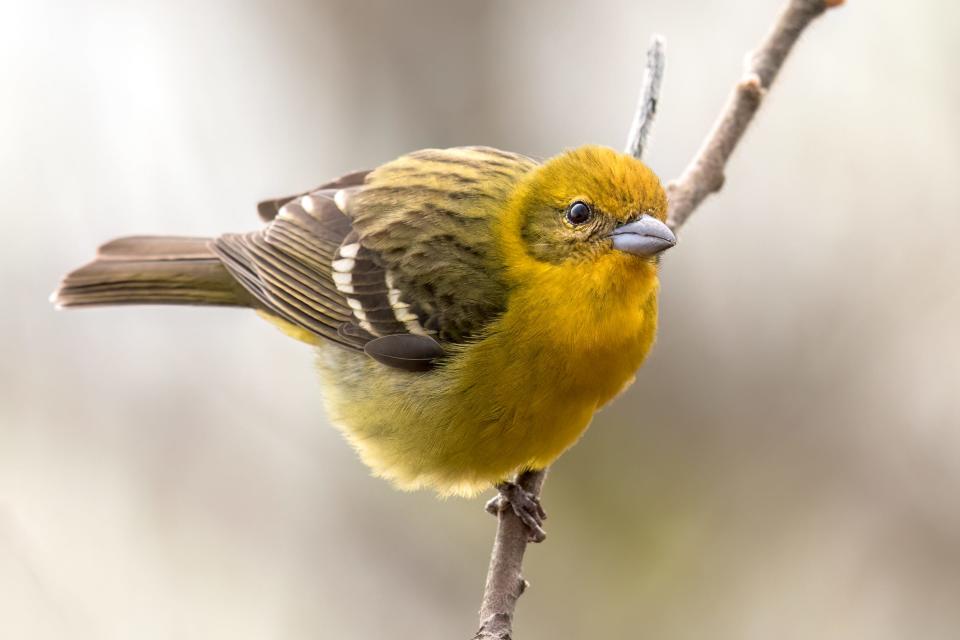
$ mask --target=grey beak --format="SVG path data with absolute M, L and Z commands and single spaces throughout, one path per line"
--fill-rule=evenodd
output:
M 618 226 L 610 235 L 615 249 L 644 257 L 651 257 L 676 245 L 676 237 L 667 225 L 650 215 L 644 214 L 635 221 Z

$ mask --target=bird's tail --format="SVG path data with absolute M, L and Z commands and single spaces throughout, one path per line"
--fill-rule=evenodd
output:
M 128 304 L 154 304 L 256 306 L 253 297 L 240 286 L 209 247 L 210 240 L 202 238 L 155 236 L 132 236 L 113 240 L 100 247 L 94 261 L 67 274 L 50 299 L 59 307 L 69 307 Z

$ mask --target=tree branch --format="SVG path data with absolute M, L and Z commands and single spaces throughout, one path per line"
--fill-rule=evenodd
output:
M 521 575 L 523 557 L 528 543 L 529 531 L 512 509 L 502 509 L 498 516 L 498 526 L 490 561 L 480 615 L 480 627 L 473 640 L 510 640 L 512 631 L 512 619 L 517 599 L 521 596 L 528 584 Z M 527 471 L 519 475 L 516 481 L 519 486 L 534 495 L 539 496 L 547 471 Z
M 640 95 L 632 124 L 629 133 L 625 152 L 641 160 L 648 145 L 648 141 L 655 117 L 660 94 L 660 89 L 665 68 L 665 42 L 662 36 L 654 35 L 647 50 L 647 61 Z
M 679 178 L 667 186 L 669 205 L 668 223 L 674 231 L 678 230 L 707 196 L 723 187 L 725 165 L 751 121 L 786 58 L 802 32 L 812 21 L 827 9 L 842 4 L 843 0 L 789 0 L 773 26 L 759 46 L 749 57 L 744 77 L 735 87 L 727 103 L 698 152 Z
M 789 0 L 773 27 L 749 59 L 745 76 L 735 87 L 727 103 L 699 151 L 680 177 L 667 186 L 669 204 L 668 223 L 675 230 L 679 229 L 704 199 L 722 187 L 725 165 L 760 105 L 762 99 L 803 30 L 826 9 L 841 5 L 844 0 Z M 517 600 L 528 585 L 522 576 L 522 562 L 528 541 L 528 530 L 510 508 L 499 512 L 497 532 L 491 556 L 480 614 L 480 628 L 472 640 L 511 640 L 513 616 Z M 648 50 L 647 65 L 641 95 L 628 138 L 627 152 L 640 159 L 647 146 L 650 129 L 656 113 L 665 60 L 663 40 L 655 35 Z M 517 484 L 538 497 L 547 470 L 524 472 L 517 477 Z

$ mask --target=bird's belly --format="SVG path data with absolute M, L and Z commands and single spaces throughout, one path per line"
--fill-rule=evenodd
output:
M 474 495 L 522 468 L 540 468 L 550 464 L 579 438 L 589 424 L 595 410 L 623 389 L 630 381 L 647 347 L 630 362 L 594 364 L 586 370 L 578 362 L 561 366 L 545 357 L 517 372 L 500 366 L 498 376 L 472 358 L 450 358 L 450 363 L 427 373 L 412 373 L 386 367 L 361 354 L 330 345 L 319 348 L 319 365 L 328 415 L 376 475 L 387 478 L 403 489 L 430 487 L 442 494 Z M 584 385 L 565 377 L 564 373 L 569 367 L 584 372 Z

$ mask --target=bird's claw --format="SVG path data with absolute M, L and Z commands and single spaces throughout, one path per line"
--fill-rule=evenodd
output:
M 528 529 L 529 541 L 538 543 L 544 541 L 546 534 L 542 525 L 547 516 L 538 497 L 512 482 L 504 482 L 497 485 L 498 495 L 486 503 L 485 509 L 493 515 L 497 515 L 510 507 L 513 512 Z

